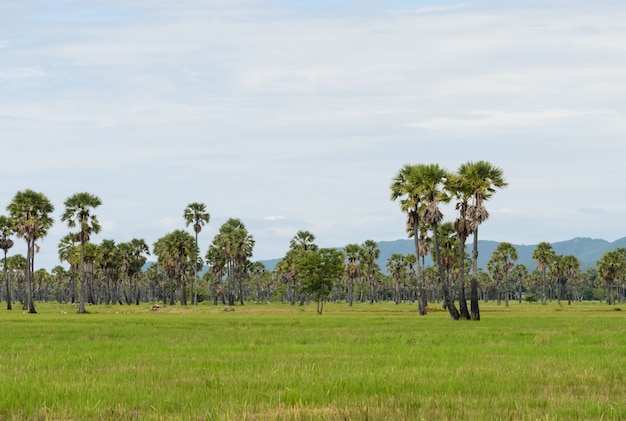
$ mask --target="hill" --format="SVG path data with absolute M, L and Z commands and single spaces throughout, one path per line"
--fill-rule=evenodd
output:
M 552 243 L 555 253 L 562 255 L 573 255 L 580 260 L 582 271 L 595 266 L 597 262 L 605 252 L 621 247 L 626 248 L 626 237 L 610 242 L 600 239 L 582 238 L 578 237 L 570 240 Z M 381 241 L 377 243 L 381 253 L 377 262 L 383 271 L 386 272 L 386 262 L 393 253 L 408 254 L 414 253 L 413 239 L 401 239 L 393 241 Z M 478 266 L 484 270 L 499 242 L 487 240 L 479 240 L 478 249 L 479 249 Z M 536 245 L 519 245 L 513 244 L 518 253 L 518 259 L 515 263 L 524 264 L 530 272 L 536 268 L 536 264 L 531 257 Z M 280 258 L 261 261 L 269 270 L 273 270 Z M 426 264 L 431 266 L 432 262 L 427 256 Z M 467 244 L 467 249 L 471 252 L 471 244 Z

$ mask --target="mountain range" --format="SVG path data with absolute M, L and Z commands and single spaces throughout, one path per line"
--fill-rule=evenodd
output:
M 574 255 L 580 262 L 581 271 L 595 267 L 597 262 L 605 252 L 621 247 L 626 249 L 626 236 L 612 242 L 600 239 L 584 238 L 577 237 L 570 240 L 551 243 L 555 253 L 561 255 Z M 406 254 L 414 254 L 413 239 L 401 239 L 393 241 L 383 241 L 377 242 L 380 252 L 380 256 L 377 262 L 383 272 L 386 272 L 386 262 L 393 253 Z M 512 245 L 517 249 L 518 257 L 516 264 L 524 264 L 529 271 L 536 269 L 536 263 L 532 258 L 532 254 L 537 245 Z M 499 242 L 487 240 L 479 240 L 478 245 L 479 254 L 478 261 L 478 266 L 485 269 L 491 257 Z M 260 261 L 271 271 L 282 258 Z M 467 249 L 471 254 L 471 238 L 467 245 Z M 431 265 L 433 261 L 426 257 L 426 265 Z

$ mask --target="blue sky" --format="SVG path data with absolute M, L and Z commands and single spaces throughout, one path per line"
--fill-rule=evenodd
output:
M 104 229 L 94 240 L 144 238 L 149 245 L 175 228 L 184 228 L 182 213 L 188 202 L 205 202 L 212 218 L 199 237 L 203 254 L 222 223 L 231 216 L 242 219 L 256 240 L 255 259 L 281 257 L 298 229 L 314 232 L 321 247 L 404 238 L 404 217 L 389 197 L 390 180 L 404 163 L 438 163 L 452 171 L 465 161 L 485 159 L 502 168 L 510 185 L 489 201 L 490 219 L 481 227 L 480 238 L 524 244 L 589 237 L 613 240 L 626 236 L 624 158 L 626 154 L 626 7 L 614 1 L 466 2 L 384 1 L 190 0 L 30 1 L 0 3 L 0 127 L 4 175 L 0 179 L 0 197 L 6 206 L 18 190 L 29 188 L 45 193 L 55 205 L 56 224 L 42 244 L 35 264 L 50 268 L 57 264 L 57 243 L 68 230 L 60 220 L 64 198 L 84 190 L 100 196 L 104 204 L 96 210 Z M 454 212 L 447 208 L 446 220 L 453 220 Z M 20 241 L 11 252 L 23 252 Z

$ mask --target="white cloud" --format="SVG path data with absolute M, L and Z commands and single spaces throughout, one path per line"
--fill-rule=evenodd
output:
M 135 0 L 94 3 L 66 1 L 49 10 L 24 2 L 0 5 L 0 23 L 3 27 L 0 99 L 0 128 L 4 137 L 5 175 L 0 182 L 0 192 L 8 199 L 20 188 L 38 188 L 60 201 L 75 191 L 91 191 L 102 196 L 103 238 L 145 237 L 149 244 L 171 230 L 185 227 L 179 216 L 187 202 L 203 201 L 214 217 L 200 238 L 204 248 L 227 217 L 240 217 L 258 239 L 254 256 L 279 257 L 299 229 L 310 229 L 324 246 L 404 237 L 404 217 L 389 197 L 388 186 L 395 172 L 406 162 L 438 162 L 452 170 L 466 160 L 486 159 L 503 168 L 510 185 L 492 199 L 491 217 L 482 229 L 482 238 L 512 241 L 564 240 L 575 236 L 620 237 L 624 191 L 621 174 L 625 134 L 626 10 L 608 1 L 591 4 L 573 0 L 565 8 L 549 2 L 482 2 L 391 6 L 391 2 L 311 5 L 264 0 L 177 2 Z M 59 224 L 42 247 L 41 260 L 55 260 L 56 241 L 67 230 Z

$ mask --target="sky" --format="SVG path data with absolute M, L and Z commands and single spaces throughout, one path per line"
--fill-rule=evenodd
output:
M 480 228 L 478 238 L 526 245 L 588 237 L 613 241 L 625 236 L 626 196 L 626 5 L 619 1 L 545 0 L 480 1 L 336 0 L 27 0 L 0 3 L 0 214 L 19 190 L 30 189 L 46 194 L 55 207 L 55 224 L 40 244 L 35 266 L 50 268 L 58 264 L 58 241 L 70 231 L 61 219 L 65 198 L 83 190 L 99 196 L 103 204 L 95 210 L 103 229 L 91 240 L 113 239 L 118 243 L 142 237 L 149 246 L 174 229 L 186 229 L 182 211 L 191 202 L 204 202 L 212 218 L 198 236 L 203 255 L 220 227 L 228 218 L 240 218 L 256 241 L 253 260 L 281 258 L 299 229 L 313 232 L 320 247 L 338 247 L 367 240 L 385 241 L 406 238 L 405 217 L 390 196 L 390 181 L 404 164 L 436 163 L 453 172 L 467 161 L 485 160 L 502 169 L 508 185 L 486 203 L 491 216 Z M 26 253 L 25 241 L 18 240 L 10 253 Z M 444 208 L 445 220 L 454 220 L 454 208 Z

